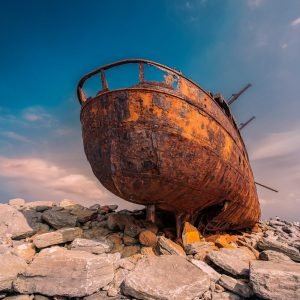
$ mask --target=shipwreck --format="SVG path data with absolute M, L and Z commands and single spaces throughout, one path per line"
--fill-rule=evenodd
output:
M 260 218 L 260 207 L 255 184 L 246 148 L 228 104 L 221 95 L 208 92 L 176 70 L 152 61 L 137 59 L 116 62 L 99 68 L 84 76 L 79 82 L 77 91 L 81 109 L 82 134 L 85 153 L 95 175 L 105 188 L 114 194 L 128 201 L 147 206 L 147 219 L 155 222 L 155 209 L 171 212 L 176 218 L 177 230 L 179 234 L 182 222 L 186 220 L 208 231 L 235 230 L 252 227 Z M 127 64 L 136 64 L 137 83 L 124 88 L 110 89 L 106 79 L 106 71 Z M 99 76 L 99 91 L 90 98 L 84 91 L 84 84 L 93 76 Z M 163 80 L 147 80 L 146 69 L 150 67 L 157 69 L 164 74 Z

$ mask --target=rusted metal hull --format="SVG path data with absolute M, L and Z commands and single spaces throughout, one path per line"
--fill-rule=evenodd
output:
M 184 78 L 180 77 L 179 87 L 175 89 L 168 86 L 143 82 L 133 87 L 110 91 L 105 89 L 95 97 L 83 103 L 81 114 L 82 131 L 85 153 L 95 175 L 108 190 L 127 201 L 145 205 L 153 204 L 158 208 L 178 214 L 189 215 L 193 221 L 199 220 L 199 216 L 206 219 L 206 229 L 213 230 L 239 229 L 253 226 L 260 218 L 260 209 L 254 180 L 245 147 L 233 119 L 215 101 L 212 96 Z

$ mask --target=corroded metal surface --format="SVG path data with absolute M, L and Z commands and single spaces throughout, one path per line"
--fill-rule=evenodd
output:
M 219 98 L 215 98 L 178 72 L 158 64 L 141 60 L 131 60 L 108 65 L 89 74 L 80 81 L 78 88 L 78 96 L 82 105 L 81 118 L 84 147 L 87 158 L 95 175 L 104 186 L 113 193 L 128 201 L 140 204 L 149 205 L 185 216 L 195 223 L 202 223 L 207 230 L 238 229 L 253 226 L 260 216 L 260 209 L 252 172 L 246 150 L 238 129 L 226 102 Z M 105 76 L 105 70 L 125 63 L 139 63 L 139 84 L 129 87 L 110 91 Z M 102 89 L 95 97 L 87 98 L 82 89 L 85 79 L 101 73 Z M 164 82 L 145 82 L 144 65 L 151 64 L 166 72 Z

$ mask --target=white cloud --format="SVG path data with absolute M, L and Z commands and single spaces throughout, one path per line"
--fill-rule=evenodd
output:
M 0 176 L 11 180 L 15 181 L 17 185 L 29 186 L 30 185 L 35 185 L 46 190 L 60 192 L 62 198 L 66 197 L 70 194 L 76 195 L 88 199 L 103 199 L 108 195 L 97 186 L 96 182 L 81 174 L 77 173 L 71 173 L 67 170 L 42 159 L 34 158 L 11 158 L 0 156 L 0 167 L 1 171 Z
M 299 152 L 300 150 L 300 129 L 293 130 L 284 132 L 273 133 L 266 137 L 261 143 L 257 145 L 254 151 L 251 156 L 251 159 L 254 160 L 269 158 L 277 157 Z
M 2 135 L 8 138 L 21 142 L 26 142 L 26 143 L 30 142 L 30 140 L 24 136 L 17 133 L 13 131 L 3 131 L 5 132 L 1 132 L 1 136 Z
M 24 110 L 22 115 L 24 120 L 34 123 L 38 123 L 41 125 L 49 126 L 54 124 L 56 121 L 54 117 L 46 112 L 45 111 L 42 107 L 30 107 Z
M 296 26 L 300 25 L 300 17 L 296 18 L 298 19 L 293 20 L 290 24 L 292 26 Z

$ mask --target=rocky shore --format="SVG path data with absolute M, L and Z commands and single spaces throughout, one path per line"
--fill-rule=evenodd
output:
M 7 204 L 0 204 L 0 299 L 9 300 L 45 300 L 49 299 L 62 300 L 71 298 L 88 300 L 107 299 L 163 299 L 190 300 L 245 299 L 300 299 L 300 222 L 293 223 L 277 219 L 260 222 L 250 231 L 212 234 L 203 236 L 192 224 L 185 223 L 181 243 L 174 243 L 175 231 L 173 219 L 166 214 L 158 213 L 156 225 L 145 221 L 145 210 L 130 211 L 126 210 L 117 211 L 117 205 L 94 205 L 87 208 L 67 199 L 58 204 L 48 201 L 26 202 L 22 199 L 13 199 Z

